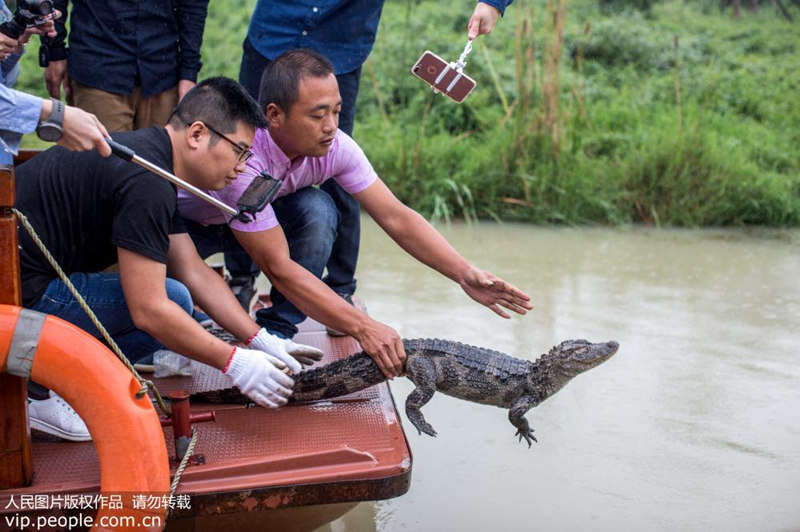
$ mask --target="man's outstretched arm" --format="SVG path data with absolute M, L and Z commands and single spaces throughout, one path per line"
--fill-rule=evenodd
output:
M 166 296 L 166 265 L 123 248 L 118 248 L 120 280 L 125 298 L 120 304 L 126 304 L 136 327 L 150 334 L 171 350 L 212 366 L 224 372 L 241 391 L 262 406 L 274 408 L 284 405 L 291 394 L 293 380 L 281 371 L 286 368 L 284 362 L 260 350 L 234 348 L 207 332 L 182 308 Z
M 291 260 L 285 236 L 280 226 L 262 231 L 252 232 L 234 231 L 236 238 L 276 288 L 305 314 L 326 325 L 348 333 L 356 339 L 367 354 L 371 356 L 387 378 L 400 375 L 403 370 L 405 354 L 401 338 L 394 329 L 375 320 L 347 303 L 318 278 L 299 264 Z
M 298 356 L 310 363 L 321 358 L 324 354 L 318 349 L 278 338 L 259 327 L 251 317 L 241 306 L 222 277 L 218 274 L 200 258 L 189 235 L 185 233 L 170 235 L 170 244 L 167 263 L 169 275 L 186 286 L 193 299 L 211 318 L 251 349 L 258 349 L 277 358 L 289 367 L 292 372 L 296 373 L 302 370 L 301 362 L 297 360 Z
M 8 132 L 3 140 L 13 152 L 17 152 L 22 135 L 34 132 L 40 122 L 50 117 L 54 107 L 53 101 L 36 97 L 10 88 L 0 83 L 0 129 Z M 57 143 L 68 149 L 76 151 L 90 150 L 96 147 L 101 155 L 107 156 L 112 153 L 105 139 L 109 133 L 95 116 L 75 107 L 65 106 L 62 125 L 63 135 Z M 44 35 L 54 33 L 52 20 L 42 26 L 29 29 L 17 40 L 0 33 L 0 60 L 5 59 L 9 53 L 18 52 L 33 34 Z
M 134 252 L 118 247 L 118 252 L 120 279 L 128 308 L 136 326 L 157 339 L 169 349 L 219 369 L 224 368 L 231 353 L 231 346 L 205 331 L 185 310 L 166 296 L 166 265 Z
M 510 317 L 504 309 L 520 314 L 524 314 L 533 308 L 529 296 L 509 283 L 487 271 L 479 269 L 458 253 L 436 229 L 420 215 L 400 202 L 379 178 L 371 185 L 355 196 L 358 201 L 380 226 L 407 252 L 418 260 L 456 282 L 474 300 L 486 306 L 500 316 L 506 318 Z
M 260 330 L 258 326 L 241 306 L 223 278 L 201 259 L 188 233 L 170 235 L 170 244 L 167 264 L 169 276 L 184 284 L 192 296 L 193 302 L 198 305 L 222 327 L 244 343 Z

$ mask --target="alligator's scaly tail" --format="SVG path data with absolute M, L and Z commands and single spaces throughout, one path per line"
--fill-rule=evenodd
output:
M 301 402 L 338 397 L 362 390 L 385 380 L 384 376 L 373 360 L 364 351 L 315 369 L 305 371 L 295 376 L 294 394 L 289 398 L 290 402 Z
M 338 397 L 362 390 L 386 380 L 381 371 L 369 356 L 363 351 L 348 357 L 314 369 L 304 371 L 293 377 L 295 381 L 294 394 L 289 398 L 289 402 L 301 402 Z M 224 389 L 198 392 L 191 394 L 192 401 L 216 403 L 245 404 L 253 402 L 234 387 Z
M 338 397 L 359 391 L 384 381 L 385 377 L 372 359 L 364 351 L 358 353 L 314 369 L 307 370 L 293 376 L 295 382 L 293 395 L 289 398 L 289 402 L 305 402 Z M 445 355 L 455 357 L 461 365 L 483 371 L 491 371 L 504 379 L 511 375 L 522 374 L 528 371 L 530 362 L 518 360 L 498 352 L 446 340 L 434 339 L 403 339 L 407 356 L 421 355 L 426 356 Z M 247 403 L 251 401 L 234 387 L 225 389 L 192 393 L 192 400 L 216 403 Z

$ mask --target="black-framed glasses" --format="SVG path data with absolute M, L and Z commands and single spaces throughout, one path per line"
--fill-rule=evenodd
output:
M 206 123 L 202 121 L 200 121 L 206 128 L 226 141 L 233 146 L 235 150 L 239 156 L 238 161 L 241 163 L 247 162 L 253 155 L 252 151 L 244 148 L 217 130 Z

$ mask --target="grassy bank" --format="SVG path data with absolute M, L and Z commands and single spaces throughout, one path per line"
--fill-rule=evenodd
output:
M 434 94 L 408 70 L 425 48 L 454 61 L 464 47 L 466 23 L 474 3 L 409 2 L 397 0 L 386 3 L 376 46 L 363 72 L 355 134 L 380 174 L 403 201 L 432 217 L 499 218 L 545 223 L 645 223 L 682 226 L 737 225 L 800 226 L 800 76 L 800 23 L 790 23 L 771 7 L 762 7 L 760 14 L 743 11 L 739 18 L 702 4 L 673 1 L 651 5 L 647 11 L 627 11 L 616 4 L 540 2 L 516 0 L 491 36 L 479 38 L 465 70 L 478 81 L 478 89 L 460 106 Z M 211 1 L 203 52 L 203 77 L 221 74 L 236 77 L 252 1 Z M 24 87 L 40 92 L 38 70 L 29 57 L 21 82 Z
M 425 47 L 454 60 L 461 50 L 466 16 L 454 17 L 451 9 L 440 5 L 388 3 L 377 45 L 365 72 L 357 134 L 379 171 L 403 199 L 431 214 L 488 217 L 544 222 L 619 224 L 637 222 L 685 226 L 744 224 L 795 226 L 800 222 L 800 102 L 796 72 L 800 61 L 800 29 L 769 9 L 733 20 L 732 15 L 677 1 L 654 5 L 648 15 L 639 12 L 603 13 L 595 3 L 567 4 L 522 1 L 514 2 L 495 32 L 476 46 L 466 70 L 478 80 L 478 89 L 461 107 L 433 94 L 408 74 L 408 67 Z

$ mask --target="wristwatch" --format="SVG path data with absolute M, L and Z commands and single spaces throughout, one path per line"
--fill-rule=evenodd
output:
M 64 106 L 63 102 L 55 98 L 51 98 L 53 105 L 52 112 L 48 118 L 40 122 L 36 130 L 38 137 L 44 141 L 53 142 L 60 140 L 63 134 Z

